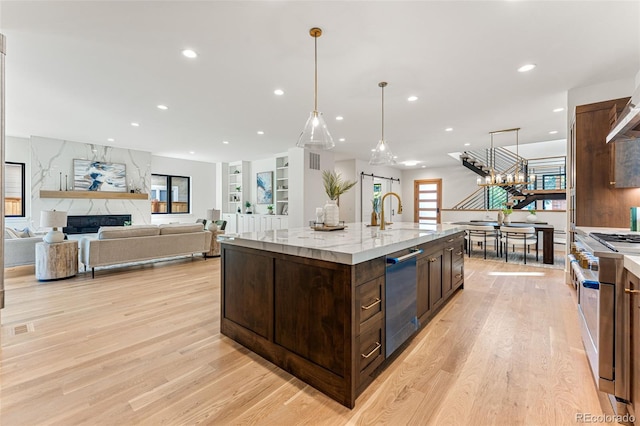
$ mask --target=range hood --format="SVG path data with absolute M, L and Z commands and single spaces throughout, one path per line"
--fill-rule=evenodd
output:
M 635 91 L 627 105 L 623 109 L 606 138 L 606 143 L 622 140 L 636 140 L 640 139 L 640 85 Z

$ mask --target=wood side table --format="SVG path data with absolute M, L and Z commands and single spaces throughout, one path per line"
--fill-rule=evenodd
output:
M 77 275 L 78 269 L 78 242 L 74 240 L 66 240 L 62 242 L 49 244 L 45 242 L 36 243 L 36 260 L 35 275 L 38 280 L 53 280 L 67 278 Z

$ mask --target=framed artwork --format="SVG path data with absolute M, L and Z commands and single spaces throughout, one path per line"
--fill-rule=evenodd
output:
M 263 172 L 257 173 L 257 204 L 273 204 L 273 174 L 272 170 L 267 172 Z
M 74 176 L 74 190 L 83 191 L 122 192 L 127 192 L 125 164 L 76 159 L 73 160 Z

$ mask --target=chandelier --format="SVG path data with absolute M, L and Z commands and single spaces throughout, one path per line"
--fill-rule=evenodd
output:
M 510 186 L 535 184 L 536 177 L 535 174 L 528 175 L 525 166 L 525 162 L 520 159 L 519 152 L 519 146 L 518 133 L 521 128 L 507 129 L 489 132 L 491 140 L 490 159 L 491 168 L 488 175 L 483 178 L 478 176 L 477 181 L 477 185 L 482 187 L 497 186 Z M 495 153 L 493 141 L 494 134 L 504 133 L 515 132 L 516 136 L 516 157 L 514 166 L 510 169 L 504 175 L 500 173 L 496 174 L 494 169 L 495 159 Z

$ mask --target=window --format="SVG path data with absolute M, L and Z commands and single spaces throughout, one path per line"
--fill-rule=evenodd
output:
M 5 217 L 25 217 L 25 164 L 21 163 L 5 162 Z
M 190 211 L 190 177 L 152 174 L 151 179 L 151 210 L 152 214 L 188 214 Z

